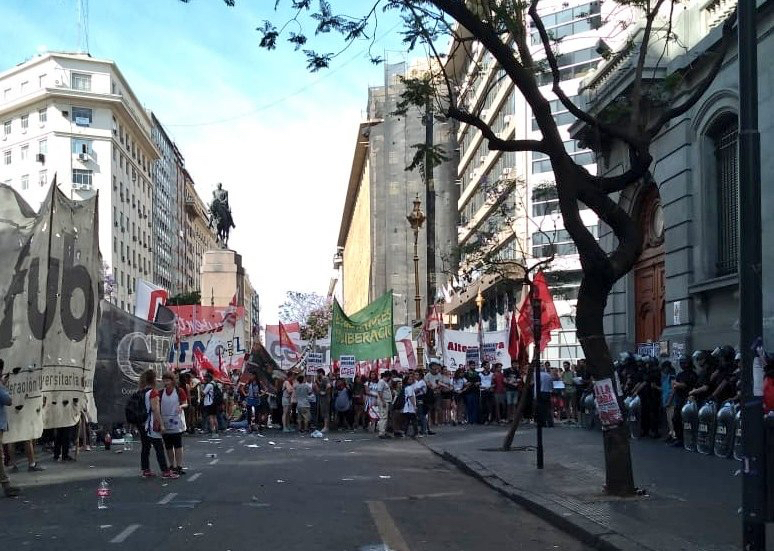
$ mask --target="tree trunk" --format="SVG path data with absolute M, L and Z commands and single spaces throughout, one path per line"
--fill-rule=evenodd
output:
M 608 296 L 612 286 L 608 279 L 597 274 L 588 274 L 584 269 L 584 277 L 579 291 L 576 321 L 578 338 L 582 346 L 591 374 L 595 380 L 609 378 L 613 380 L 613 385 L 620 407 L 623 403 L 616 381 L 613 364 L 603 329 L 603 318 Z M 628 431 L 625 422 L 603 431 L 606 480 L 605 490 L 607 494 L 618 496 L 628 496 L 635 495 L 635 490 Z
M 503 451 L 509 451 L 511 448 L 513 440 L 523 417 L 524 412 L 528 398 L 528 392 L 534 392 L 533 379 L 534 369 L 530 368 L 528 372 L 524 387 L 518 402 L 514 415 L 514 419 L 504 439 L 502 447 Z

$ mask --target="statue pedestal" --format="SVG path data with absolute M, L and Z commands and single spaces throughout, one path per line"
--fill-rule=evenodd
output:
M 243 304 L 245 275 L 241 255 L 231 250 L 223 249 L 206 251 L 203 256 L 203 262 L 201 268 L 201 305 L 206 306 L 210 305 L 218 307 L 227 307 L 236 294 L 238 306 Z

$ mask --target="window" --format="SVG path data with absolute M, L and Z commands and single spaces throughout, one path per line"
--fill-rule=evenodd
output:
M 21 190 L 25 190 L 29 189 L 29 176 L 30 175 L 26 174 L 21 176 Z
M 78 107 L 72 107 L 72 120 L 79 126 L 90 126 L 92 122 L 92 109 L 88 108 Z
M 560 211 L 557 189 L 555 185 L 547 185 L 534 188 L 532 192 L 532 212 L 533 216 L 544 216 L 559 213 Z
M 88 140 L 72 138 L 71 143 L 72 154 L 83 154 L 92 155 L 92 140 Z
M 78 73 L 72 73 L 71 78 L 71 87 L 76 90 L 89 91 L 91 90 L 91 75 L 89 75 Z
M 9 100 L 11 96 L 11 90 L 12 89 L 8 88 L 4 90 L 3 99 L 5 100 Z
M 575 163 L 579 165 L 586 165 L 595 163 L 593 152 L 580 148 L 577 140 L 570 140 L 564 142 L 565 149 L 570 155 Z M 533 174 L 551 172 L 552 168 L 550 160 L 546 154 L 539 152 L 532 152 L 532 170 Z
M 12 121 L 5 121 L 4 124 L 4 136 L 7 136 L 11 134 L 12 125 Z
M 557 55 L 556 59 L 560 74 L 560 81 L 568 80 L 581 77 L 593 70 L 601 59 L 600 54 L 599 55 L 593 47 Z M 552 70 L 548 69 L 543 72 L 537 74 L 536 78 L 540 86 L 553 82 Z
M 78 186 L 82 189 L 92 189 L 92 184 L 93 170 L 73 169 L 72 174 L 72 183 Z
M 23 81 L 20 86 L 20 88 L 21 94 L 25 94 L 28 91 L 29 87 L 29 81 Z
M 29 156 L 29 146 L 30 145 L 26 144 L 21 146 L 20 151 L 21 149 L 21 154 L 20 158 L 22 162 L 28 160 Z
M 47 112 L 46 108 L 43 108 L 38 111 L 39 121 L 41 125 L 44 125 L 47 121 Z
M 38 153 L 43 154 L 43 155 L 47 154 L 47 139 L 43 139 L 38 141 Z
M 558 229 L 552 231 L 538 232 L 532 233 L 532 251 L 533 257 L 538 258 L 550 257 L 553 252 L 557 256 L 577 254 L 577 248 L 570 235 L 565 229 Z M 598 236 L 598 227 L 596 226 L 586 227 L 596 239 Z
M 3 151 L 3 159 L 4 165 L 10 165 L 12 161 L 12 153 L 10 149 Z
M 45 86 L 46 74 L 43 74 L 38 77 L 39 88 L 44 88 Z
M 710 133 L 714 154 L 714 171 L 717 193 L 717 275 L 721 276 L 737 272 L 739 243 L 738 226 L 739 207 L 738 198 L 739 189 L 738 172 L 738 127 L 736 117 L 732 115 L 726 115 L 714 124 Z
M 26 131 L 28 129 L 29 125 L 29 116 L 30 115 L 26 114 L 21 116 L 21 127 L 22 131 Z
M 47 170 L 40 170 L 38 176 L 39 187 L 44 187 L 46 186 L 48 182 L 47 177 Z

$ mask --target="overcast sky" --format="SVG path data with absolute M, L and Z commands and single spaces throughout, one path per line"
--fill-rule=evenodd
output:
M 176 0 L 90 0 L 88 42 L 91 56 L 115 60 L 139 99 L 156 113 L 180 148 L 202 198 L 209 202 L 214 185 L 220 180 L 229 191 L 236 226 L 229 245 L 243 255 L 245 267 L 261 297 L 262 323 L 274 323 L 286 290 L 327 292 L 358 123 L 364 118 L 368 86 L 381 84 L 383 67 L 371 65 L 365 54 L 366 44 L 357 44 L 338 58 L 328 72 L 307 73 L 303 56 L 284 43 L 274 53 L 259 49 L 257 28 L 264 19 L 281 20 L 273 10 L 274 0 L 237 0 L 236 8 L 227 8 L 220 0 L 192 0 L 187 5 Z M 75 51 L 79 44 L 77 0 L 1 0 L 0 5 L 0 71 L 46 50 Z M 397 60 L 401 46 L 395 16 L 381 20 L 375 52 Z M 337 0 L 351 14 L 359 13 L 365 4 L 364 0 Z M 325 52 L 334 47 L 311 38 Z

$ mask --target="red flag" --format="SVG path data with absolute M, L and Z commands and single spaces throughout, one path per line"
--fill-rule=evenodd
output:
M 298 356 L 300 355 L 298 348 L 289 335 L 284 325 L 279 321 L 279 340 L 281 349 L 287 349 L 293 352 Z
M 227 375 L 220 369 L 216 368 L 203 352 L 196 347 L 193 351 L 194 361 L 194 366 L 197 371 L 200 378 L 203 375 L 202 370 L 207 371 L 211 373 L 214 379 L 218 380 L 220 382 L 229 383 L 230 381 Z
M 541 340 L 539 344 L 540 351 L 544 350 L 551 338 L 550 332 L 562 327 L 543 273 L 539 271 L 535 276 L 532 284 L 533 292 L 537 298 L 541 300 Z M 518 327 L 522 337 L 522 341 L 527 345 L 535 340 L 532 331 L 532 310 L 531 297 L 528 295 L 523 298 L 518 320 Z

